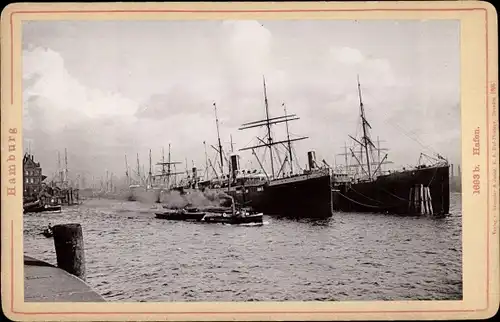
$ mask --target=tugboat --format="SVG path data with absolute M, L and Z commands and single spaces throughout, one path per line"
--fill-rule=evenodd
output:
M 54 237 L 53 236 L 53 232 L 51 224 L 49 223 L 48 227 L 43 230 L 45 231 L 41 232 L 43 233 L 41 234 L 48 238 Z
M 155 214 L 156 218 L 169 220 L 184 221 L 201 221 L 206 214 L 205 212 L 201 212 L 196 209 L 185 208 L 183 209 L 167 209 L 163 212 Z
M 231 198 L 233 201 L 231 207 L 204 207 L 200 208 L 192 207 L 186 207 L 182 209 L 168 209 L 163 212 L 155 214 L 156 218 L 169 220 L 192 221 L 211 223 L 222 223 L 235 225 L 238 224 L 248 224 L 252 223 L 263 224 L 263 213 L 256 213 L 249 209 L 243 208 L 237 210 L 233 198 Z
M 201 221 L 209 223 L 221 223 L 234 225 L 241 224 L 249 224 L 253 223 L 258 224 L 263 224 L 263 213 L 253 213 L 245 209 L 240 210 L 233 210 L 233 212 L 228 214 L 224 213 L 207 213 Z

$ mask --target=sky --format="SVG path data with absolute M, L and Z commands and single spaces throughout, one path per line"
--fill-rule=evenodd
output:
M 202 169 L 205 165 L 204 140 L 210 160 L 216 158 L 217 135 L 213 103 L 216 102 L 223 148 L 229 152 L 231 136 L 235 150 L 260 143 L 254 137 L 265 134 L 265 129 L 238 130 L 241 124 L 266 118 L 262 83 L 265 76 L 270 117 L 284 115 L 283 102 L 289 114 L 296 114 L 300 119 L 289 123 L 291 138 L 305 136 L 309 139 L 295 142 L 294 148 L 301 166 L 306 167 L 307 151 L 314 150 L 318 160 L 325 160 L 331 165 L 343 164 L 344 143 L 350 144 L 349 135 L 360 135 L 357 79 L 359 74 L 363 101 L 372 139 L 380 138 L 381 146 L 389 149 L 388 156 L 395 168 L 417 164 L 421 152 L 428 154 L 439 153 L 455 165 L 460 163 L 460 62 L 459 22 L 452 20 L 399 21 L 379 20 L 263 20 L 207 21 L 30 21 L 23 24 L 23 74 L 24 148 L 33 152 L 49 177 L 57 170 L 57 151 L 68 150 L 68 167 L 71 175 L 104 176 L 106 171 L 118 176 L 125 175 L 125 154 L 129 166 L 135 168 L 138 152 L 141 166 L 149 167 L 148 155 L 151 148 L 153 164 L 160 161 L 163 147 L 166 155 L 170 143 L 172 161 L 179 161 L 178 171 L 185 170 L 185 161 Z M 241 167 L 251 169 L 260 167 L 250 151 L 240 151 Z M 284 123 L 274 129 L 275 141 L 284 139 Z

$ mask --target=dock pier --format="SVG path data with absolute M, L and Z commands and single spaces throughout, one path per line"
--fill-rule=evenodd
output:
M 26 255 L 24 257 L 24 296 L 26 302 L 105 302 L 104 298 L 92 289 L 85 281 L 85 264 L 84 249 L 82 229 L 80 224 L 66 224 L 53 226 L 54 244 L 56 249 L 57 263 L 57 267 L 48 263 Z

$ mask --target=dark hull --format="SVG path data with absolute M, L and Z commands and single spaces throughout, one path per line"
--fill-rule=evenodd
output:
M 321 174 L 299 175 L 293 177 L 273 180 L 260 186 L 246 187 L 246 193 L 239 193 L 234 190 L 226 192 L 230 195 L 240 204 L 250 207 L 256 211 L 270 215 L 300 218 L 327 218 L 332 216 L 333 206 L 331 191 L 331 179 L 328 173 Z
M 28 207 L 24 208 L 24 213 L 33 213 L 46 212 L 55 211 L 59 211 L 63 208 L 60 206 L 37 206 L 33 207 Z
M 265 208 L 264 201 L 265 194 L 263 190 L 261 191 L 256 191 L 256 187 L 245 187 L 246 193 L 244 194 L 233 190 L 231 191 L 224 191 L 229 195 L 233 197 L 237 203 L 241 205 L 250 207 L 259 211 L 261 211 Z M 265 185 L 262 185 L 261 188 L 264 189 Z
M 255 205 L 255 209 L 270 215 L 284 216 L 298 218 L 327 218 L 332 216 L 332 210 L 331 179 L 329 173 L 323 174 L 301 175 L 290 178 L 274 180 L 264 187 L 262 199 Z
M 414 214 L 409 207 L 410 199 L 410 191 L 417 186 L 422 185 L 429 188 L 432 201 L 433 214 L 438 215 L 444 215 L 449 213 L 450 196 L 449 177 L 449 170 L 448 166 L 442 166 L 440 167 L 432 167 L 409 170 L 380 177 L 373 181 L 356 183 L 342 183 L 334 184 L 333 198 L 334 200 L 334 210 L 349 212 L 367 212 L 401 214 Z
M 217 216 L 207 216 L 203 221 L 203 222 L 212 223 L 222 223 L 235 225 L 240 224 L 259 223 L 263 223 L 263 217 L 260 213 L 259 215 L 254 215 L 238 217 L 239 216 L 232 216 L 226 217 L 221 215 Z
M 201 221 L 201 219 L 205 216 L 205 212 L 181 212 L 183 211 L 176 212 L 172 212 L 168 211 L 170 212 L 157 213 L 155 214 L 156 218 L 169 220 L 184 221 Z
M 263 223 L 263 218 L 262 214 L 251 215 L 245 216 L 230 216 L 226 215 L 221 212 L 210 213 L 208 216 L 206 212 L 192 211 L 167 211 L 162 213 L 156 213 L 156 218 L 169 220 L 184 221 L 194 221 L 210 223 L 242 224 L 253 223 Z

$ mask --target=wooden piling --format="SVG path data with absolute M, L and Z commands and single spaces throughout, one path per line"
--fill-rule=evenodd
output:
M 410 189 L 408 201 L 408 212 L 409 214 L 413 214 L 414 213 L 414 209 L 413 200 L 414 192 L 413 194 L 414 189 L 412 186 Z
M 420 214 L 427 214 L 426 209 L 426 197 L 424 193 L 424 187 L 421 183 L 419 186 L 419 187 L 421 199 L 420 198 L 421 203 L 420 210 L 421 208 Z
M 415 213 L 418 214 L 420 214 L 420 190 L 418 186 L 419 185 L 415 185 L 414 190 L 415 195 L 414 200 Z
M 433 215 L 432 200 L 431 194 L 430 191 L 430 187 L 428 187 L 426 188 L 427 196 L 428 206 L 429 210 L 429 214 L 432 215 Z
M 62 225 L 55 225 L 53 228 L 53 235 L 57 259 L 57 263 L 58 267 L 84 280 L 85 278 L 85 263 L 84 248 L 82 228 L 80 224 L 64 224 Z

